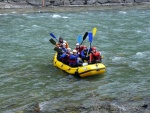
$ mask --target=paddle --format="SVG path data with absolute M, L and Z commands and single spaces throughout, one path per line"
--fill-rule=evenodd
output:
M 80 45 L 82 45 L 83 42 L 86 38 L 88 36 L 88 32 L 85 32 L 84 36 L 83 37 L 82 41 Z
M 82 36 L 80 34 L 77 39 L 77 43 L 78 41 L 79 45 L 82 41 Z
M 50 36 L 52 36 L 52 38 L 56 39 L 58 42 L 58 40 L 55 36 L 54 34 L 50 33 Z
M 92 32 L 93 34 L 93 36 L 95 36 L 97 31 L 97 28 L 93 28 Z
M 54 41 L 52 38 L 49 40 L 53 45 L 56 45 L 55 39 Z
M 56 47 L 53 49 L 59 53 L 63 53 L 61 49 L 58 47 Z
M 89 32 L 88 35 L 89 39 L 88 37 L 90 44 L 90 48 L 89 48 L 86 56 L 88 56 L 88 54 L 91 48 L 91 44 L 93 39 L 93 35 L 92 32 Z
M 93 35 L 92 32 L 89 32 L 88 35 L 90 44 L 90 48 L 91 48 L 91 44 L 93 39 Z

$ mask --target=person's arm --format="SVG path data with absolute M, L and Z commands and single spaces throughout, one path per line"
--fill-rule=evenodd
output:
M 90 53 L 90 56 L 89 63 L 93 62 L 92 61 L 92 53 Z
M 72 55 L 70 55 L 70 59 L 76 59 L 76 56 Z
M 64 58 L 66 55 L 66 53 L 62 53 L 64 54 L 60 55 L 60 58 Z
M 84 52 L 84 50 L 82 50 L 81 53 L 81 57 L 85 57 Z

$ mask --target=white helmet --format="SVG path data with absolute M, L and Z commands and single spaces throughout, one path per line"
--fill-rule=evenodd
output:
M 76 51 L 74 48 L 73 53 L 77 53 L 77 49 Z
M 64 40 L 63 40 L 64 43 L 68 42 Z
M 66 43 L 61 44 L 64 45 L 66 46 Z
M 71 50 L 71 48 L 67 48 L 67 50 Z
M 76 45 L 79 45 L 79 43 L 76 43 Z

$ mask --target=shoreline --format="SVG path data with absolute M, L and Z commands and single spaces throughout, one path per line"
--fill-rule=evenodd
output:
M 150 9 L 150 2 L 134 3 L 110 3 L 98 5 L 70 5 L 54 6 L 49 6 L 41 7 L 35 6 L 25 3 L 14 3 L 0 2 L 0 14 L 9 13 L 49 13 L 47 12 L 51 13 L 66 12 L 81 12 L 88 11 L 99 10 L 103 10 L 120 9 L 133 9 L 131 8 L 136 9 L 134 8 L 143 9 Z

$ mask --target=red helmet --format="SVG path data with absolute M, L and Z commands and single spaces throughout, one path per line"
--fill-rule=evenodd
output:
M 96 47 L 92 47 L 92 50 L 96 50 Z

